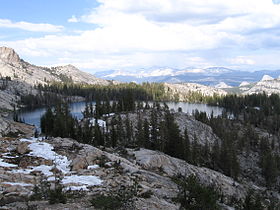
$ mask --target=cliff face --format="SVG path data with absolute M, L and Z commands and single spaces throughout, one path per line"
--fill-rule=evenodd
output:
M 0 47 L 0 58 L 2 61 L 10 64 L 14 63 L 18 63 L 20 62 L 20 58 L 16 52 L 12 49 L 7 47 Z

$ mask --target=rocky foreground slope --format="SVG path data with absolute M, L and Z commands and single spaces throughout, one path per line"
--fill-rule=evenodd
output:
M 47 68 L 49 67 L 42 67 L 31 64 L 21 59 L 17 53 L 13 49 L 5 47 L 0 47 L 0 76 L 5 77 L 7 76 L 13 79 L 20 81 L 25 82 L 31 85 L 40 84 L 44 84 L 48 82 L 52 82 L 55 81 L 60 82 L 71 81 L 75 83 L 94 84 L 103 85 L 107 85 L 111 83 L 106 80 L 98 78 L 88 73 L 81 71 L 75 67 L 71 65 L 62 66 Z
M 72 209 L 94 209 L 90 204 L 90 199 L 100 194 L 109 194 L 113 192 L 118 192 L 121 187 L 126 188 L 134 185 L 137 180 L 138 187 L 137 195 L 133 199 L 133 207 L 127 209 L 179 209 L 179 204 L 173 201 L 178 192 L 178 186 L 172 181 L 172 177 L 180 173 L 187 176 L 194 174 L 198 176 L 201 182 L 207 185 L 214 185 L 219 186 L 225 197 L 225 202 L 232 197 L 239 199 L 244 198 L 247 187 L 220 173 L 206 168 L 193 166 L 182 160 L 177 159 L 156 151 L 142 149 L 136 150 L 130 149 L 120 152 L 109 149 L 102 150 L 89 145 L 81 144 L 73 140 L 59 138 L 43 139 L 33 138 L 29 139 L 23 138 L 14 139 L 8 138 L 2 138 L 0 142 L 1 146 L 0 169 L 0 188 L 1 192 L 0 199 L 0 203 L 3 209 L 9 209 L 26 208 L 26 202 L 24 202 L 30 195 L 35 184 L 39 184 L 44 176 L 49 182 L 53 182 L 55 178 L 55 174 L 59 174 L 62 178 L 62 183 L 66 189 L 76 192 L 76 197 L 72 198 L 65 204 L 50 205 L 45 201 L 37 201 L 29 202 L 29 205 L 35 206 L 39 209 L 59 209 L 63 208 Z M 149 196 L 146 196 L 148 191 Z
M 13 122 L 2 117 L 0 121 L 0 131 L 4 137 L 0 137 L 0 204 L 2 209 L 26 209 L 31 206 L 38 209 L 94 209 L 91 201 L 100 195 L 110 196 L 125 192 L 129 192 L 137 186 L 137 190 L 130 199 L 125 209 L 179 209 L 180 205 L 176 199 L 180 188 L 174 177 L 179 174 L 186 176 L 195 175 L 204 186 L 215 186 L 223 196 L 219 205 L 224 209 L 231 209 L 243 200 L 249 191 L 253 190 L 260 193 L 267 198 L 273 197 L 279 201 L 280 197 L 278 192 L 270 190 L 264 186 L 263 181 L 258 163 L 259 159 L 256 151 L 248 151 L 238 155 L 240 166 L 240 176 L 238 181 L 219 172 L 200 166 L 195 166 L 179 159 L 171 157 L 161 152 L 141 148 L 131 149 L 119 147 L 115 149 L 103 147 L 96 147 L 65 138 L 33 138 L 33 127 Z M 222 141 L 213 132 L 211 127 L 196 120 L 191 116 L 184 113 L 173 113 L 181 132 L 187 127 L 189 138 L 191 143 L 196 139 L 198 144 L 208 146 L 210 151 L 214 147 L 214 143 Z M 30 197 L 34 192 L 34 186 L 42 186 L 42 183 L 50 183 L 53 188 L 57 177 L 60 177 L 64 189 L 70 196 L 66 204 L 58 204 L 50 205 L 47 200 L 35 201 L 30 201 Z M 137 113 L 120 114 L 121 118 L 129 117 L 132 121 L 132 127 L 136 126 Z M 143 120 L 150 116 L 149 111 L 139 113 Z M 109 124 L 113 116 L 109 115 L 105 121 Z M 279 148 L 279 144 L 275 143 L 275 148 Z M 266 134 L 260 130 L 260 135 Z M 244 132 L 242 126 L 239 131 Z

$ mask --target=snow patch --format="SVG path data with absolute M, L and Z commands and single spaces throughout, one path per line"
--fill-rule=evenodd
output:
M 244 81 L 240 83 L 239 87 L 241 87 L 250 85 L 250 83 L 246 81 Z
M 51 170 L 55 167 L 60 170 L 64 176 L 61 182 L 63 184 L 72 185 L 67 187 L 67 189 L 76 190 L 88 190 L 87 186 L 101 185 L 102 181 L 99 177 L 90 175 L 69 175 L 70 171 L 70 165 L 71 161 L 68 160 L 66 156 L 60 155 L 53 151 L 54 147 L 51 144 L 41 141 L 42 139 L 31 138 L 33 139 L 21 139 L 20 141 L 31 142 L 28 146 L 31 151 L 28 155 L 31 156 L 44 158 L 44 159 L 53 161 L 54 164 L 49 166 L 48 165 L 32 166 L 26 169 L 15 169 L 10 172 L 14 173 L 18 173 L 29 174 L 34 171 L 40 171 L 46 176 L 48 181 L 54 181 L 55 179 L 54 174 Z M 18 167 L 17 165 L 6 163 L 0 158 L 0 166 L 7 167 Z M 95 169 L 99 167 L 98 165 L 90 165 L 87 169 Z M 28 186 L 23 183 L 22 187 L 23 186 Z M 16 185 L 19 183 L 11 183 Z
M 18 167 L 18 165 L 7 163 L 3 161 L 5 160 L 1 159 L 0 159 L 0 167 Z
M 75 184 L 75 183 L 83 185 L 91 186 L 100 185 L 102 182 L 103 181 L 96 176 L 92 176 L 78 175 L 73 175 L 71 176 L 65 176 L 62 180 L 62 184 Z
M 265 81 L 274 80 L 274 78 L 268 75 L 264 75 L 261 80 L 261 81 Z
M 13 185 L 20 186 L 25 186 L 23 187 L 29 186 L 33 186 L 33 184 L 24 183 L 10 182 L 2 182 L 2 184 L 11 185 L 15 186 Z
M 106 117 L 114 116 L 116 114 L 114 113 L 107 113 L 109 114 L 104 114 L 101 116 Z
M 99 168 L 99 165 L 90 165 L 86 168 L 88 169 L 91 170 L 89 169 L 94 169 Z
M 106 122 L 103 120 L 98 119 L 97 122 L 100 127 L 104 127 L 105 129 L 106 125 Z M 93 127 L 95 124 L 96 120 L 97 119 L 93 118 L 91 120 L 90 118 L 90 123 Z
M 90 190 L 86 187 L 88 186 L 83 185 L 81 186 L 69 186 L 65 188 L 67 192 L 68 190 L 71 191 L 88 191 Z
M 64 156 L 60 155 L 53 151 L 52 150 L 54 149 L 53 146 L 45 142 L 34 142 L 30 144 L 29 147 L 31 151 L 28 155 L 32 156 L 39 157 L 43 158 L 47 160 L 52 160 L 58 169 L 64 173 L 68 173 L 70 170 L 69 168 L 71 161 L 68 160 L 66 156 Z
M 220 89 L 227 88 L 232 88 L 232 86 L 227 85 L 225 82 L 222 82 L 218 83 L 216 86 L 215 84 L 215 88 L 222 88 Z

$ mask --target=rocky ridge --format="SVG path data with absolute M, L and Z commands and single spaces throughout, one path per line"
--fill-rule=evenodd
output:
M 225 95 L 228 93 L 225 91 L 220 89 L 194 83 L 188 83 L 174 84 L 164 83 L 166 93 L 167 92 L 172 93 L 173 96 L 176 95 L 178 96 L 178 100 L 181 101 L 185 101 L 190 93 L 198 92 L 204 96 L 211 96 L 215 95 L 222 96 L 220 95 Z
M 0 76 L 5 77 L 10 77 L 11 79 L 25 82 L 31 85 L 40 84 L 45 84 L 48 82 L 56 81 L 59 82 L 68 81 L 72 81 L 75 83 L 93 84 L 102 85 L 107 85 L 111 83 L 106 80 L 98 78 L 88 73 L 81 71 L 75 67 L 71 65 L 55 67 L 50 68 L 37 66 L 24 61 L 24 60 L 20 59 L 19 55 L 12 49 L 7 47 L 0 47 Z
M 263 93 L 264 91 L 267 95 L 276 94 L 280 94 L 280 79 L 266 78 L 258 82 L 251 88 L 243 93 L 244 95 L 259 94 Z

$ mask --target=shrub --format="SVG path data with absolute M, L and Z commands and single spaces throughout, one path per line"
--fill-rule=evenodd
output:
M 122 203 L 121 199 L 117 196 L 113 196 L 111 195 L 107 196 L 103 195 L 98 195 L 91 200 L 91 204 L 96 208 L 100 209 L 109 210 L 117 209 L 122 207 Z
M 204 186 L 200 184 L 196 176 L 194 175 L 190 175 L 189 177 L 185 177 L 180 175 L 175 178 L 174 177 L 174 182 L 178 184 L 179 188 L 179 193 L 177 197 L 177 201 L 179 201 L 181 205 L 182 208 L 193 210 L 201 209 L 206 210 L 215 210 L 219 209 L 217 202 L 219 200 L 220 196 L 216 189 L 212 186 Z
M 54 189 L 51 189 L 51 184 L 47 180 L 45 177 L 42 177 L 39 185 L 35 185 L 33 189 L 33 192 L 30 198 L 30 200 L 48 200 L 50 204 L 60 203 L 64 203 L 65 204 L 67 200 L 67 194 L 63 191 L 63 187 L 59 178 L 55 177 L 55 184 Z
M 138 190 L 139 186 L 137 180 L 134 180 L 133 185 L 131 186 L 120 186 L 117 191 L 113 192 L 112 192 L 108 195 L 98 195 L 93 198 L 90 202 L 95 208 L 107 210 L 114 209 L 118 209 L 122 208 L 129 209 L 133 208 L 133 203 L 134 205 L 133 198 L 138 195 Z

